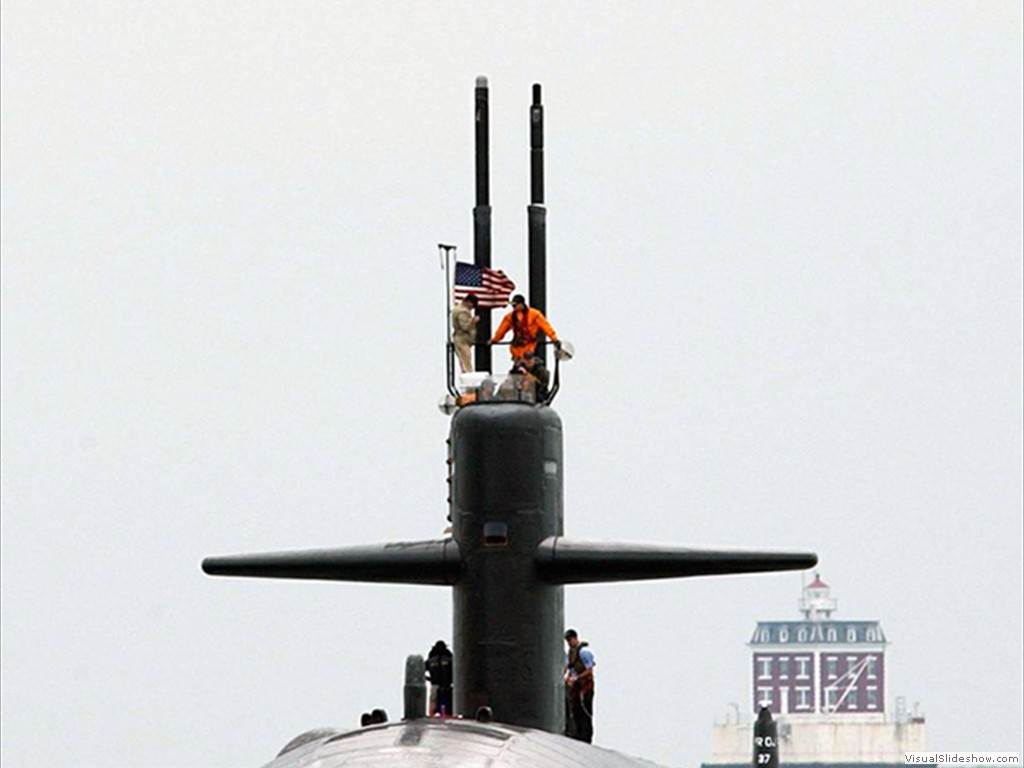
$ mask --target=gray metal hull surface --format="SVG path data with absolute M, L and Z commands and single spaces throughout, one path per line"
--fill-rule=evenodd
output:
M 413 721 L 373 726 L 338 734 L 311 734 L 312 739 L 282 753 L 263 768 L 342 768 L 350 765 L 365 768 L 407 768 L 427 766 L 445 766 L 449 768 L 664 768 L 658 764 L 542 731 L 498 724 L 452 719 L 422 719 Z

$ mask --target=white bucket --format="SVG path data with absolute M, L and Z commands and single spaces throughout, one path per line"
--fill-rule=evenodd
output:
M 485 379 L 489 377 L 489 372 L 483 371 L 479 372 L 470 372 L 460 374 L 459 383 L 461 390 L 468 391 L 478 389 Z

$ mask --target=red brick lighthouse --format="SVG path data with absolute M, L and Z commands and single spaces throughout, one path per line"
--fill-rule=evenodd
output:
M 753 651 L 752 705 L 755 713 L 763 706 L 768 706 L 774 716 L 785 714 L 871 715 L 885 717 L 885 650 L 887 643 L 879 622 L 833 619 L 837 601 L 830 597 L 830 587 L 816 574 L 814 580 L 806 586 L 800 604 L 803 619 L 791 621 L 760 621 L 749 644 Z
M 901 696 L 887 711 L 886 650 L 888 643 L 878 620 L 850 620 L 837 617 L 837 601 L 831 597 L 831 589 L 816 573 L 813 581 L 805 586 L 799 603 L 800 619 L 759 621 L 748 644 L 751 649 L 751 700 L 747 716 L 739 713 L 714 726 L 713 755 L 703 768 L 747 768 L 752 756 L 752 720 L 763 705 L 769 708 L 778 723 L 779 763 L 810 768 L 877 768 L 902 764 L 904 751 L 925 751 L 925 717 L 909 713 Z

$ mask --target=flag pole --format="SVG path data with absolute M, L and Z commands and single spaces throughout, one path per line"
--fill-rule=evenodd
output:
M 449 393 L 454 397 L 458 397 L 458 392 L 455 386 L 452 332 L 452 296 L 453 290 L 451 276 L 451 253 L 457 249 L 455 245 L 438 243 L 439 251 L 445 271 L 445 279 L 446 327 L 445 336 L 446 382 Z

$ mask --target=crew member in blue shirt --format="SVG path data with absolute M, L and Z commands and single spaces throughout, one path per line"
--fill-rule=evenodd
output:
M 577 631 L 569 628 L 564 635 L 568 647 L 564 671 L 567 699 L 567 715 L 566 736 L 592 744 L 593 730 L 594 671 L 595 663 L 594 656 L 588 647 L 588 642 L 580 642 Z

